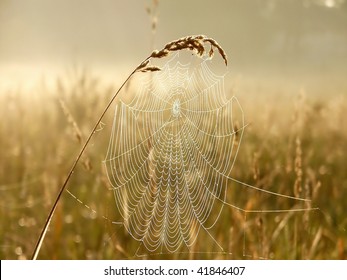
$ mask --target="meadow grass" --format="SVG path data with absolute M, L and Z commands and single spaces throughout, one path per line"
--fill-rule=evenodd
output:
M 346 259 L 347 233 L 347 204 L 346 154 L 347 132 L 344 118 L 347 105 L 346 92 L 334 88 L 328 95 L 315 96 L 312 92 L 298 91 L 287 94 L 283 87 L 270 92 L 259 88 L 235 93 L 240 100 L 249 123 L 232 176 L 238 180 L 255 184 L 271 186 L 271 190 L 281 193 L 289 191 L 312 197 L 312 205 L 319 207 L 320 211 L 269 214 L 255 213 L 245 215 L 237 211 L 225 208 L 217 224 L 212 230 L 214 237 L 232 255 L 212 254 L 211 245 L 202 233 L 193 249 L 200 254 L 176 253 L 169 255 L 157 255 L 145 257 L 174 259 L 195 258 L 203 259 L 226 258 L 322 259 Z M 30 257 L 47 214 L 60 187 L 81 145 L 69 120 L 59 101 L 62 100 L 79 128 L 82 139 L 86 137 L 97 117 L 95 112 L 101 112 L 112 95 L 114 86 L 104 86 L 100 81 L 79 71 L 71 77 L 58 80 L 55 88 L 51 89 L 41 85 L 29 91 L 19 89 L 4 91 L 0 93 L 0 112 L 2 119 L 0 130 L 0 222 L 0 259 L 25 259 Z M 65 192 L 58 206 L 39 256 L 43 259 L 117 259 L 132 258 L 139 244 L 134 241 L 123 228 L 113 224 L 115 205 L 102 164 L 106 151 L 112 120 L 112 110 L 104 119 L 105 126 L 97 132 L 71 179 L 68 188 L 83 204 Z M 272 208 L 286 208 L 285 200 L 264 200 L 260 197 L 252 197 L 246 192 L 230 194 L 237 200 Z M 134 92 L 135 84 L 128 89 L 128 94 Z M 96 214 L 82 204 L 96 210 Z M 87 158 L 90 166 L 86 168 Z

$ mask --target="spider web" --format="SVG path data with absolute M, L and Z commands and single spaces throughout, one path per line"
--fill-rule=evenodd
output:
M 128 233 L 151 253 L 176 252 L 183 246 L 190 248 L 194 245 L 200 232 L 204 232 L 223 250 L 209 230 L 215 226 L 224 207 L 228 206 L 244 212 L 280 212 L 289 210 L 245 210 L 234 203 L 228 202 L 228 190 L 236 183 L 245 188 L 275 196 L 296 200 L 306 200 L 261 189 L 234 179 L 231 175 L 240 146 L 244 130 L 246 126 L 243 111 L 239 102 L 235 96 L 227 98 L 224 87 L 224 76 L 216 75 L 211 69 L 209 59 L 201 59 L 195 64 L 181 62 L 178 54 L 165 64 L 161 71 L 153 73 L 142 80 L 140 90 L 130 101 L 122 100 L 116 106 L 112 131 L 106 157 L 104 162 L 119 213 L 122 217 L 122 222 Z

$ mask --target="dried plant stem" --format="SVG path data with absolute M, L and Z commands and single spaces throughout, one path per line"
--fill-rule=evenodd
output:
M 91 139 L 98 127 L 101 121 L 109 108 L 119 93 L 125 85 L 133 75 L 134 73 L 138 71 L 137 67 L 127 78 L 123 83 L 118 90 L 113 96 L 107 105 L 97 121 L 87 139 L 82 147 L 71 168 L 61 188 L 60 189 L 58 194 L 50 211 L 43 228 L 42 229 L 34 250 L 32 257 L 33 260 L 36 260 L 49 226 L 60 199 L 65 189 L 70 178 L 74 172 L 76 166 L 84 152 Z
M 159 71 L 162 69 L 157 66 L 149 64 L 151 58 L 160 58 L 168 56 L 172 52 L 182 50 L 190 50 L 195 51 L 197 56 L 202 56 L 206 53 L 204 44 L 210 44 L 210 50 L 208 54 L 212 59 L 213 53 L 213 47 L 217 49 L 224 60 L 225 64 L 227 64 L 227 58 L 224 51 L 215 40 L 202 35 L 196 35 L 184 37 L 166 44 L 162 50 L 158 51 L 157 50 L 153 51 L 151 55 L 141 62 L 138 67 L 135 68 L 122 84 L 115 94 L 113 96 L 103 111 L 81 149 L 72 166 L 64 182 L 60 189 L 58 194 L 49 213 L 45 223 L 41 231 L 31 258 L 36 260 L 40 251 L 42 244 L 59 201 L 78 163 L 86 148 L 106 113 L 117 96 L 133 75 L 137 72 L 150 72 Z

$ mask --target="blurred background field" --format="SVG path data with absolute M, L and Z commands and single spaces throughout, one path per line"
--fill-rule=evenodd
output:
M 345 118 L 347 107 L 347 2 L 342 0 L 277 1 L 196 1 L 160 1 L 158 5 L 151 1 L 60 1 L 55 3 L 37 0 L 32 2 L 0 0 L 0 187 L 0 259 L 29 259 L 54 198 L 81 146 L 81 140 L 85 139 L 106 104 L 127 74 L 154 48 L 158 48 L 167 42 L 185 35 L 204 33 L 218 41 L 229 55 L 230 65 L 225 79 L 227 94 L 237 96 L 245 115 L 247 126 L 235 167 L 231 175 L 241 181 L 261 186 L 266 186 L 277 192 L 287 191 L 312 198 L 311 207 L 320 207 L 319 211 L 312 211 L 260 214 L 246 214 L 226 208 L 211 233 L 229 254 L 216 254 L 213 245 L 203 233 L 199 237 L 192 253 L 183 252 L 166 255 L 150 255 L 145 258 L 191 259 L 238 258 L 309 259 L 345 259 L 347 255 L 347 194 L 346 157 L 347 129 Z M 77 199 L 66 192 L 61 200 L 39 256 L 43 259 L 117 259 L 132 258 L 139 245 L 123 228 L 112 224 L 116 218 L 114 201 L 102 163 L 105 159 L 112 121 L 112 107 L 69 183 L 68 189 Z M 255 204 L 259 207 L 281 209 L 288 207 L 285 200 L 275 198 L 264 201 L 261 196 L 251 196 L 246 192 L 229 194 L 246 204 Z M 121 95 L 136 93 L 139 85 L 133 82 Z M 157 25 L 153 30 L 153 20 Z

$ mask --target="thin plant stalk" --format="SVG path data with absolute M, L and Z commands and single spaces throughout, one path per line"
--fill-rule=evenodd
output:
M 87 139 L 82 147 L 71 168 L 61 188 L 60 189 L 58 194 L 50 211 L 43 228 L 42 229 L 34 250 L 32 257 L 33 260 L 36 260 L 46 234 L 50 223 L 59 201 L 76 167 L 76 166 L 84 152 L 91 139 L 98 127 L 101 121 L 109 108 L 119 93 L 125 85 L 137 70 L 136 68 L 127 78 L 123 83 L 118 90 L 113 96 L 107 105 L 97 121 Z
M 224 51 L 216 41 L 203 35 L 194 35 L 181 38 L 177 40 L 170 42 L 164 46 L 164 48 L 159 51 L 155 50 L 137 67 L 133 70 L 110 100 L 100 116 L 82 147 L 73 164 L 63 184 L 60 189 L 46 220 L 36 244 L 32 256 L 32 260 L 36 260 L 47 232 L 49 226 L 60 199 L 80 159 L 88 145 L 91 139 L 109 108 L 122 89 L 136 72 L 150 72 L 159 71 L 162 69 L 157 66 L 149 65 L 150 59 L 155 58 L 159 59 L 167 56 L 172 52 L 182 50 L 188 50 L 195 51 L 198 56 L 206 55 L 205 44 L 210 44 L 210 49 L 207 55 L 212 58 L 215 48 L 219 52 L 226 65 L 227 63 L 227 57 Z

